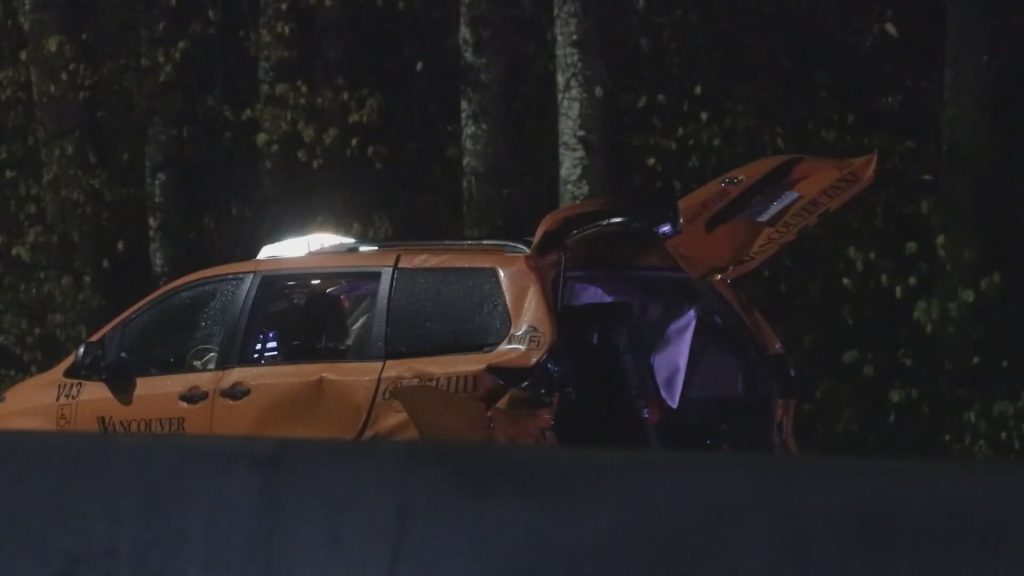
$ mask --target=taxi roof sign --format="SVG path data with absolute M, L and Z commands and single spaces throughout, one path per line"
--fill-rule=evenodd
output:
M 256 257 L 258 260 L 274 258 L 295 257 L 302 256 L 316 250 L 340 244 L 351 244 L 357 241 L 353 238 L 326 233 L 315 233 L 284 240 L 263 246 Z

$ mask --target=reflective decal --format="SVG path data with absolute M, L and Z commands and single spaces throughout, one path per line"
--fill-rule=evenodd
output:
M 508 347 L 513 348 L 533 350 L 540 349 L 544 341 L 544 334 L 535 327 L 531 325 L 516 333 L 510 334 L 507 341 Z
M 98 416 L 97 421 L 99 431 L 106 434 L 178 434 L 187 432 L 184 417 L 147 418 L 118 420 L 111 416 Z
M 476 375 L 458 375 L 456 376 L 414 377 L 394 380 L 385 387 L 381 396 L 382 400 L 389 401 L 393 399 L 393 392 L 401 388 L 415 386 L 425 386 L 459 395 L 470 395 L 479 392 L 479 384 Z M 391 406 L 395 412 L 405 412 L 399 402 L 394 401 Z
M 801 198 L 799 194 L 792 190 L 786 190 L 776 197 L 767 197 L 756 202 L 752 205 L 751 210 L 755 221 L 761 223 L 771 223 L 772 219 L 783 210 Z
M 83 386 L 83 382 L 77 381 L 79 382 L 64 382 L 58 383 L 55 402 L 71 402 L 77 400 L 81 393 Z

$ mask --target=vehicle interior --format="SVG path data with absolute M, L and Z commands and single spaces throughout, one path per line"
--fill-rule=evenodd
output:
M 561 375 L 565 392 L 559 401 L 555 427 L 560 441 L 571 444 L 614 445 L 651 445 L 666 448 L 764 450 L 772 448 L 772 406 L 776 388 L 763 356 L 743 320 L 710 285 L 690 279 L 664 250 L 657 238 L 621 230 L 598 232 L 570 243 L 558 290 Z
M 247 329 L 246 350 L 251 351 L 246 359 L 249 363 L 270 364 L 303 361 L 340 361 L 366 357 L 365 349 L 370 341 L 379 279 L 377 275 L 351 275 L 319 278 L 299 277 L 268 278 L 260 288 L 254 303 Z

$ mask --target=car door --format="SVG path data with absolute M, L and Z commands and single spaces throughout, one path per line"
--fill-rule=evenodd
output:
M 504 395 L 515 374 L 526 374 L 548 350 L 554 338 L 552 315 L 538 277 L 528 264 L 525 254 L 473 253 L 403 254 L 397 264 L 387 322 L 387 360 L 382 374 L 380 388 L 364 438 L 476 441 L 487 433 L 487 408 Z M 499 370 L 508 381 L 503 383 L 494 374 Z
M 353 439 L 363 430 L 376 393 L 384 357 L 384 337 L 387 297 L 392 271 L 390 267 L 357 267 L 314 270 L 285 270 L 262 273 L 253 292 L 236 365 L 227 371 L 213 399 L 213 433 L 220 435 Z
M 174 290 L 149 303 L 108 332 L 103 339 L 113 359 L 116 375 L 105 382 L 71 381 L 61 383 L 56 392 L 58 405 L 58 428 L 114 434 L 208 434 L 211 428 L 212 394 L 222 375 L 223 353 L 237 320 L 250 275 L 233 275 L 197 281 Z

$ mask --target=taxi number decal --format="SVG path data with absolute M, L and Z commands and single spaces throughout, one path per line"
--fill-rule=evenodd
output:
M 55 402 L 68 402 L 77 400 L 81 393 L 83 386 L 83 382 L 66 382 L 58 383 Z

